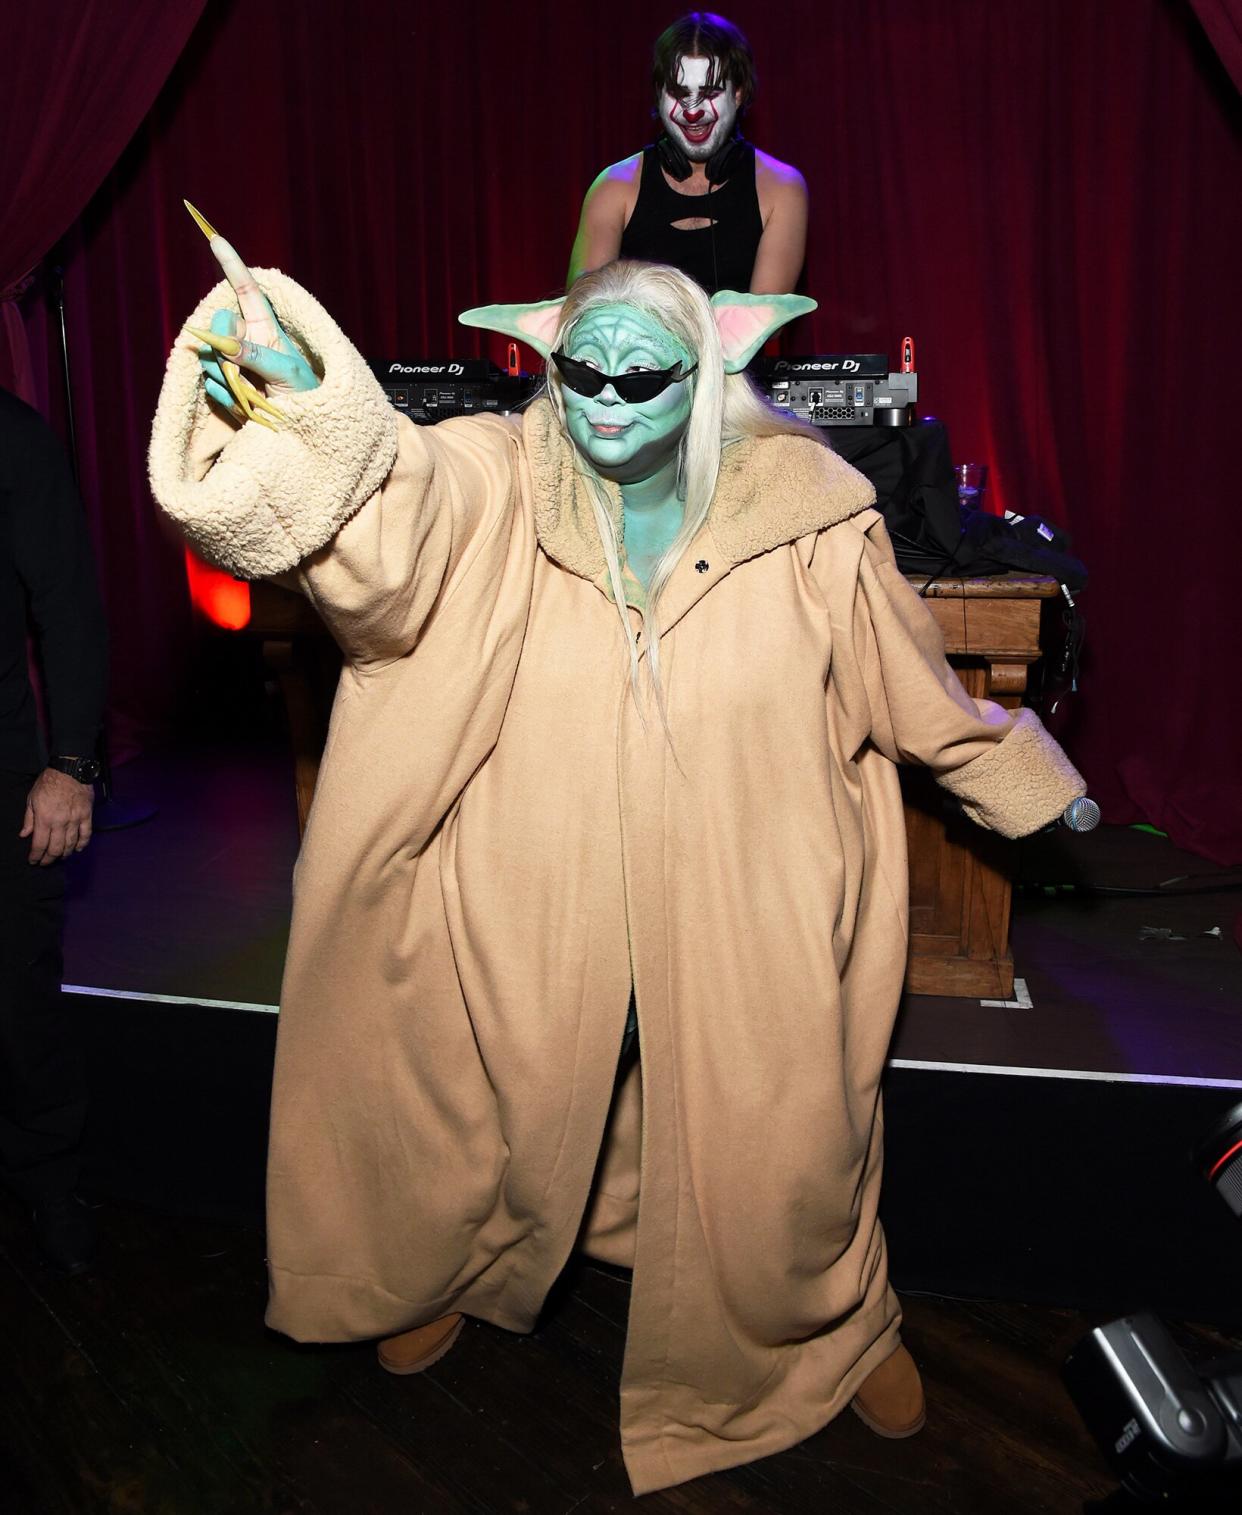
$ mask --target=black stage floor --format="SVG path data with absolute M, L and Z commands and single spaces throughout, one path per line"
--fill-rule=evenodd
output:
M 88 850 L 71 861 L 65 947 L 65 985 L 75 993 L 168 1003 L 171 1014 L 176 1002 L 276 1012 L 288 926 L 292 868 L 298 851 L 297 821 L 288 751 L 275 742 L 223 749 L 182 749 L 140 757 L 116 770 L 116 799 L 123 804 L 157 807 L 153 819 L 126 829 L 99 833 Z
M 0 1315 L 5 1321 L 4 1373 L 0 1378 L 0 1507 L 9 1515 L 543 1515 L 676 1515 L 1068 1515 L 1110 1491 L 1110 1476 L 1059 1381 L 1059 1364 L 1095 1321 L 1077 1312 L 1024 1306 L 907 1298 L 903 1334 L 922 1371 L 930 1403 L 927 1428 L 910 1442 L 882 1442 L 848 1412 L 790 1452 L 633 1502 L 619 1458 L 618 1395 L 629 1283 L 613 1271 L 572 1263 L 533 1336 L 517 1337 L 473 1321 L 453 1351 L 424 1375 L 398 1380 L 378 1370 L 372 1346 L 297 1347 L 263 1329 L 263 1238 L 258 1227 L 110 1205 L 99 1213 L 106 1248 L 97 1273 L 65 1281 L 38 1268 L 20 1215 L 0 1200 Z M 1199 1358 L 1234 1345 L 1210 1332 L 1178 1329 L 1186 1348 Z

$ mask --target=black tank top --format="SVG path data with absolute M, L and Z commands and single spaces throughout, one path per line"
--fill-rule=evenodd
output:
M 620 257 L 670 264 L 692 276 L 711 295 L 721 288 L 749 292 L 755 258 L 763 227 L 755 180 L 755 148 L 747 142 L 739 164 L 726 182 L 713 188 L 708 195 L 684 195 L 671 188 L 665 178 L 655 146 L 644 148 L 639 195 L 621 242 Z M 679 220 L 710 216 L 716 225 L 693 230 L 677 229 L 671 224 Z

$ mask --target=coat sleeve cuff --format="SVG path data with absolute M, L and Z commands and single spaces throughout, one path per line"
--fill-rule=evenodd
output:
M 275 269 L 253 271 L 291 339 L 306 354 L 323 381 L 314 391 L 280 396 L 277 402 L 287 418 L 275 432 L 251 422 L 225 431 L 207 402 L 197 355 L 180 341 L 170 355 L 152 432 L 148 462 L 154 498 L 202 556 L 242 578 L 261 578 L 287 571 L 330 541 L 342 525 L 378 490 L 391 469 L 397 452 L 397 416 L 364 360 L 315 298 Z M 206 296 L 185 324 L 207 327 L 214 309 L 237 306 L 231 288 L 223 281 Z M 203 445 L 215 428 L 220 443 Z
M 956 771 L 936 775 L 939 783 L 960 800 L 963 810 L 977 823 L 1010 838 L 1025 836 L 1056 820 L 1072 800 L 1086 793 L 1085 781 L 1031 710 L 1020 710 L 1006 736 L 995 746 Z

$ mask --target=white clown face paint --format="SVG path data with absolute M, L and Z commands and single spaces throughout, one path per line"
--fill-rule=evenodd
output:
M 729 88 L 727 81 L 709 84 L 713 59 L 683 56 L 678 59 L 677 83 L 662 93 L 659 108 L 660 118 L 669 137 L 681 146 L 691 162 L 706 162 L 735 134 L 741 90 Z

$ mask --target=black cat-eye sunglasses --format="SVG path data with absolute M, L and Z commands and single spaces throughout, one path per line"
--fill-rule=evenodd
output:
M 572 359 L 560 351 L 551 354 L 564 384 L 576 393 L 589 398 L 599 395 L 610 384 L 620 399 L 627 403 L 641 403 L 653 399 L 670 386 L 687 378 L 697 369 L 697 363 L 689 369 L 683 369 L 680 362 L 667 369 L 662 370 L 633 372 L 620 375 L 606 374 L 585 363 Z

